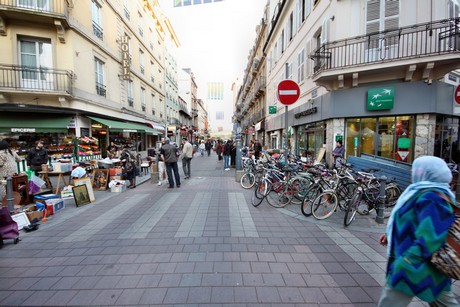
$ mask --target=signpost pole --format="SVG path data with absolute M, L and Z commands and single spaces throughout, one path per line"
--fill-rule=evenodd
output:
M 288 104 L 286 104 L 285 107 L 285 142 L 284 146 L 285 162 L 285 167 L 289 166 L 288 165 Z M 286 80 L 289 74 L 289 67 L 288 63 L 285 63 L 285 72 Z

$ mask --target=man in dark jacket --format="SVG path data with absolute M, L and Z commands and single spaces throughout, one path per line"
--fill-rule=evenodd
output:
M 180 181 L 180 177 L 177 163 L 178 159 L 178 148 L 174 145 L 170 144 L 170 139 L 165 137 L 165 144 L 161 148 L 160 152 L 166 166 L 166 170 L 168 178 L 169 186 L 168 188 L 174 188 L 174 180 L 175 178 L 176 186 L 178 189 L 181 185 Z M 174 179 L 173 178 L 173 171 L 174 173 Z
M 255 159 L 258 159 L 260 156 L 261 150 L 262 152 L 262 147 L 261 143 L 257 140 L 255 140 L 254 147 L 254 151 Z
M 212 146 L 211 142 L 208 139 L 205 144 L 205 149 L 207 152 L 208 157 L 209 157 L 211 152 Z
M 48 164 L 48 152 L 43 146 L 43 142 L 41 141 L 36 141 L 35 143 L 35 147 L 30 149 L 26 159 L 27 163 L 31 170 L 33 170 L 38 177 L 38 172 L 42 171 L 42 164 Z

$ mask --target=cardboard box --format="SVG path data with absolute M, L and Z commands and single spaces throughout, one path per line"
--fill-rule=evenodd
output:
M 72 196 L 72 198 L 62 198 L 62 199 L 64 203 L 64 207 L 68 206 L 77 205 L 75 204 L 75 200 Z
M 121 175 L 117 175 L 119 176 L 110 176 L 110 180 L 123 180 Z
M 111 187 L 111 192 L 120 193 L 120 192 L 124 192 L 126 189 L 126 184 L 117 184 L 119 185 L 115 185 Z
M 56 213 L 60 211 L 65 208 L 65 204 L 63 200 L 64 199 L 48 199 L 50 200 L 46 200 L 46 204 L 52 206 L 52 214 Z
M 58 172 L 68 172 L 72 170 L 72 164 L 70 163 L 52 163 L 53 169 L 53 171 Z
M 34 198 L 34 202 L 40 202 L 44 204 L 47 202 L 45 201 L 51 199 L 55 199 L 59 198 L 60 195 L 58 194 L 44 194 L 42 195 L 35 195 Z
M 30 222 L 31 223 L 35 222 L 33 221 L 39 222 L 42 220 L 44 213 L 44 211 L 37 211 L 37 207 L 34 205 L 30 207 L 25 211 L 25 212 Z

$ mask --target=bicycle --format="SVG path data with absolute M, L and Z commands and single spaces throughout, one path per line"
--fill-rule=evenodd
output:
M 356 217 L 356 213 L 363 215 L 367 215 L 379 206 L 380 198 L 380 187 L 381 183 L 380 180 L 375 181 L 376 177 L 372 175 L 369 179 L 364 176 L 357 179 L 358 187 L 355 194 L 349 203 L 344 218 L 344 226 L 346 227 L 350 225 Z M 390 181 L 387 184 L 385 188 L 384 203 L 384 213 L 383 211 L 384 218 L 388 218 L 391 214 L 391 211 L 395 204 L 401 193 L 399 188 L 395 183 Z
M 348 203 L 352 198 L 357 186 L 357 182 L 351 173 L 351 165 L 345 163 L 339 171 L 333 170 L 336 177 L 332 184 L 332 188 L 326 190 L 322 193 L 318 195 L 312 204 L 312 215 L 319 220 L 325 219 L 334 213 L 339 205 L 341 210 L 346 211 Z

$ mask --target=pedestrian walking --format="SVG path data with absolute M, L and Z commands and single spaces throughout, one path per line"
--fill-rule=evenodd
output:
M 161 149 L 161 154 L 165 163 L 168 180 L 169 184 L 168 188 L 174 188 L 174 179 L 177 187 L 179 189 L 181 184 L 180 179 L 177 162 L 179 154 L 178 149 L 175 145 L 170 144 L 170 139 L 165 137 L 165 143 Z
M 48 152 L 44 147 L 44 146 L 43 142 L 39 140 L 35 142 L 35 147 L 34 147 L 30 149 L 26 159 L 27 164 L 31 170 L 35 172 L 35 175 L 39 176 L 38 172 L 42 171 L 42 165 L 44 164 L 48 164 Z
M 0 143 L 0 179 L 3 179 L 18 173 L 17 164 L 21 159 L 14 150 L 10 149 L 8 142 L 3 139 Z M 5 185 L 0 185 L 0 201 L 6 193 Z
M 232 142 L 233 141 L 229 140 L 225 143 L 223 152 L 224 164 L 224 170 L 226 171 L 230 170 L 230 158 L 232 147 Z
M 204 153 L 206 149 L 204 142 L 205 141 L 201 141 L 199 145 L 200 155 L 203 156 L 204 156 Z
M 220 140 L 218 140 L 215 146 L 215 150 L 218 157 L 218 161 L 221 161 L 222 159 L 222 141 Z
M 438 271 L 429 263 L 433 253 L 443 246 L 446 241 L 449 229 L 455 218 L 452 206 L 455 202 L 455 197 L 449 187 L 452 177 L 451 171 L 442 159 L 432 156 L 426 156 L 415 159 L 412 168 L 412 184 L 408 186 L 398 200 L 389 219 L 385 234 L 381 236 L 380 243 L 387 247 L 388 261 L 386 275 L 386 283 L 383 289 L 378 306 L 383 307 L 408 306 L 414 297 L 417 297 L 433 306 L 459 306 L 451 290 L 452 280 Z
M 160 152 L 162 147 L 165 143 L 165 138 L 162 138 L 161 141 L 161 145 L 158 158 L 158 167 L 159 179 L 158 186 L 161 186 L 164 179 L 166 170 L 165 165 L 165 163 L 163 157 Z
M 334 167 L 336 168 L 340 168 L 344 162 L 343 160 L 344 158 L 345 153 L 345 149 L 342 145 L 342 141 L 340 140 L 339 139 L 336 143 L 336 147 L 333 150 L 332 154 L 334 161 Z
M 211 152 L 212 146 L 212 145 L 209 139 L 208 139 L 205 144 L 205 149 L 207 153 L 208 158 L 209 157 Z
M 192 144 L 188 142 L 187 138 L 183 138 L 182 143 L 183 146 L 182 151 L 181 157 L 182 161 L 182 165 L 184 174 L 184 178 L 186 179 L 190 178 L 191 174 L 191 161 L 193 157 L 193 148 Z

